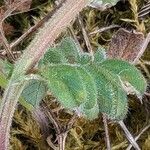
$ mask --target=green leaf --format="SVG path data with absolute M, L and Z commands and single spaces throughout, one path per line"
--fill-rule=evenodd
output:
M 4 74 L 0 72 L 0 87 L 5 88 L 7 86 L 8 80 L 7 80 L 5 75 Z
M 8 82 L 8 78 L 11 76 L 13 69 L 13 65 L 7 61 L 5 60 L 0 60 L 0 87 L 5 88 L 6 87 Z
M 90 63 L 92 60 L 92 56 L 88 53 L 85 52 L 81 54 L 78 62 L 76 62 L 82 65 Z
M 138 96 L 142 95 L 145 92 L 147 84 L 145 79 L 139 70 L 134 66 L 125 61 L 120 60 L 116 60 L 112 59 L 111 60 L 107 60 L 101 63 L 101 66 L 106 69 L 120 77 L 120 78 L 124 84 L 130 83 L 126 86 L 133 86 L 131 87 Z
M 73 39 L 68 37 L 69 38 L 65 38 L 55 47 L 53 47 L 49 48 L 49 49 L 41 60 L 40 59 L 39 66 L 44 65 L 56 64 L 67 63 L 74 63 L 78 61 L 79 61 L 80 56 L 79 51 L 79 46 L 75 43 Z
M 94 78 L 93 77 L 84 67 L 79 66 L 78 68 L 77 66 L 77 69 L 80 74 L 80 76 L 82 80 L 85 87 L 85 88 L 87 95 L 86 101 L 80 105 L 78 109 L 82 115 L 86 118 L 90 120 L 92 120 L 98 117 L 99 111 L 99 107 L 97 103 L 97 89 Z
M 99 113 L 99 106 L 96 101 L 94 108 L 93 106 L 91 109 L 87 109 L 85 106 L 85 104 L 81 104 L 79 108 L 79 111 L 82 113 L 84 117 L 90 120 L 92 120 L 98 117 Z
M 98 116 L 99 112 L 107 114 L 109 118 L 116 120 L 120 120 L 124 119 L 126 115 L 128 110 L 128 106 L 127 95 L 125 87 L 129 86 L 131 90 L 140 95 L 145 91 L 146 87 L 146 82 L 144 78 L 140 72 L 132 65 L 124 61 L 120 60 L 107 60 L 106 57 L 105 50 L 100 47 L 94 55 L 94 60 L 92 60 L 92 56 L 88 53 L 84 52 L 79 52 L 79 48 L 72 39 L 68 38 L 62 41 L 57 47 L 55 51 L 50 50 L 51 56 L 45 64 L 49 63 L 49 66 L 41 66 L 41 75 L 46 79 L 48 83 L 48 87 L 50 91 L 59 101 L 64 107 L 73 110 L 79 110 L 86 118 L 90 119 L 94 119 Z
M 60 49 L 56 47 L 57 48 L 50 48 L 46 53 L 43 58 L 43 59 L 40 60 L 39 65 L 48 65 L 52 63 L 56 64 L 60 63 L 64 63 L 68 61 L 67 60 L 63 54 L 62 53 Z
M 26 85 L 24 90 L 23 91 L 21 95 L 21 99 L 20 101 L 22 105 L 23 105 L 30 110 L 39 106 L 39 104 L 44 97 L 47 91 L 47 87 L 43 81 L 32 79 L 33 80 L 29 80 L 28 84 Z
M 14 65 L 10 63 L 6 60 L 0 60 L 0 72 L 2 73 L 7 77 L 5 78 L 9 78 L 11 75 L 13 71 L 14 67 Z
M 95 53 L 94 54 L 94 63 L 100 63 L 104 61 L 105 59 L 106 61 L 106 52 L 104 48 L 103 47 L 99 47 Z
M 78 66 L 77 69 L 78 73 L 79 71 L 80 77 L 85 88 L 87 94 L 86 99 L 86 100 L 83 105 L 84 105 L 85 110 L 86 109 L 90 109 L 94 107 L 97 103 L 97 89 L 94 78 L 91 76 L 91 75 L 84 67 Z
M 65 56 L 65 57 L 68 61 L 68 63 L 72 63 L 70 64 L 77 62 L 80 56 L 80 49 L 79 45 L 75 43 L 73 39 L 69 37 L 65 38 L 61 41 L 61 42 L 59 46 L 59 47 L 61 50 L 61 51 Z
M 99 111 L 107 114 L 109 118 L 117 120 L 123 119 L 125 116 L 127 112 L 127 97 L 125 92 L 120 85 L 121 84 L 119 78 L 104 68 L 100 66 L 96 65 L 92 65 L 88 67 L 90 73 L 92 74 L 95 79 L 96 84 L 98 92 L 98 97 Z
M 72 109 L 77 107 L 82 103 L 86 101 L 87 95 L 82 79 L 80 76 L 80 74 L 77 69 L 77 66 L 73 65 L 51 65 L 47 70 L 43 69 L 42 73 L 41 71 L 42 76 L 46 78 L 48 82 L 48 87 L 50 91 L 60 102 L 65 108 L 69 108 Z
M 113 5 L 114 5 L 120 0 L 102 0 L 103 5 L 104 4 L 108 4 L 106 3 Z M 99 1 L 101 0 L 96 0 Z

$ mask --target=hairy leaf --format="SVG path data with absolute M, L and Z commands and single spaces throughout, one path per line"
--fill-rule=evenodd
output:
M 127 113 L 128 108 L 127 95 L 125 87 L 128 85 L 136 94 L 140 93 L 140 96 L 145 91 L 146 87 L 146 82 L 144 78 L 140 72 L 132 65 L 124 61 L 120 60 L 107 60 L 104 48 L 99 48 L 94 55 L 94 60 L 92 60 L 92 56 L 85 52 L 79 52 L 79 48 L 72 39 L 68 38 L 62 41 L 55 50 L 50 49 L 51 56 L 44 63 L 50 65 L 41 67 L 41 75 L 46 79 L 48 83 L 48 87 L 50 91 L 59 101 L 64 107 L 73 110 L 79 110 L 85 117 L 89 119 L 93 119 L 97 117 L 100 112 L 107 114 L 109 118 L 116 120 L 120 120 L 124 119 Z
M 99 111 L 107 114 L 109 118 L 119 120 L 124 118 L 127 112 L 127 97 L 125 92 L 120 85 L 120 82 L 118 77 L 104 68 L 96 65 L 90 65 L 92 66 L 88 67 L 89 70 L 95 79 L 96 84 L 98 92 L 98 97 Z
M 92 60 L 92 56 L 90 54 L 85 52 L 86 53 L 83 53 L 81 54 L 78 62 L 76 62 L 82 65 L 90 63 Z
M 106 52 L 104 48 L 101 47 L 100 46 L 94 54 L 94 63 L 100 63 L 104 61 L 105 59 L 106 61 Z
M 57 48 L 50 48 L 46 53 L 44 56 L 43 60 L 42 58 L 41 61 L 40 60 L 39 65 L 48 65 L 52 63 L 56 64 L 59 63 L 63 63 L 67 62 L 67 60 L 63 54 L 62 54 L 61 50 L 56 47 Z
M 83 83 L 80 73 L 77 69 L 78 66 L 72 65 L 52 65 L 46 70 L 44 70 L 40 73 L 47 79 L 48 83 L 48 87 L 50 91 L 61 103 L 64 107 L 72 109 L 73 108 L 77 107 L 82 103 L 86 101 L 87 95 L 86 91 L 85 86 Z
M 42 65 L 48 65 L 52 63 L 54 64 L 63 63 L 74 63 L 78 61 L 79 61 L 80 57 L 79 50 L 78 52 L 79 48 L 78 45 L 74 42 L 72 38 L 66 37 L 68 38 L 64 38 L 56 47 L 49 48 L 49 49 L 44 56 L 43 59 L 40 60 L 39 65 L 39 66 Z
M 77 62 L 77 60 L 78 60 L 80 56 L 79 57 L 80 53 L 80 47 L 76 44 L 72 38 L 66 37 L 68 38 L 64 38 L 61 42 L 59 46 L 59 47 L 61 50 L 61 51 L 65 56 L 65 57 L 68 61 L 68 62 L 72 64 L 73 63 Z
M 97 103 L 97 89 L 94 79 L 88 71 L 83 67 L 79 66 L 78 68 L 77 66 L 77 71 L 79 72 L 80 76 L 81 79 L 85 88 L 87 95 L 86 100 L 83 105 L 84 105 L 85 110 L 86 109 L 90 109 L 94 107 Z
M 35 108 L 38 107 L 40 102 L 44 97 L 47 91 L 47 87 L 43 81 L 39 81 L 39 80 L 32 79 L 32 81 L 31 79 L 25 87 L 21 95 L 22 96 L 21 101 L 20 99 L 22 105 L 23 105 L 30 110 L 31 108 Z
M 0 60 L 0 72 L 4 74 L 5 76 L 6 74 L 6 78 L 9 78 L 11 75 L 14 67 L 13 64 L 10 63 L 6 60 Z
M 86 109 L 84 105 L 86 104 L 82 104 L 79 108 L 80 112 L 82 113 L 84 117 L 90 120 L 92 120 L 98 117 L 99 113 L 99 104 L 98 106 L 97 101 L 95 105 L 95 106 L 90 109 Z
M 88 4 L 93 7 L 96 7 L 96 8 L 103 8 L 104 9 L 105 7 L 104 6 L 105 6 L 106 4 L 109 4 L 110 6 L 115 5 L 118 2 L 118 0 L 90 0 L 91 4 Z M 106 7 L 106 8 L 108 8 Z M 103 7 L 104 7 L 104 8 Z
M 101 66 L 105 68 L 111 72 L 112 72 L 120 77 L 120 78 L 124 84 L 130 83 L 128 84 L 131 84 L 126 86 L 130 86 L 130 85 L 136 90 L 134 91 L 137 95 L 138 93 L 141 94 L 137 96 L 139 96 L 143 94 L 146 89 L 147 83 L 146 85 L 146 81 L 145 79 L 141 73 L 137 68 L 125 61 L 110 59 L 111 60 L 107 60 L 101 63 Z
M 7 80 L 5 75 L 4 74 L 0 72 L 0 87 L 5 88 L 7 86 L 8 80 Z

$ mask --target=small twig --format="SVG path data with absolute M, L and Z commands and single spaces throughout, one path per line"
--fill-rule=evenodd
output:
M 15 41 L 10 44 L 10 49 L 14 48 L 16 46 L 22 41 L 30 35 L 34 33 L 36 30 L 37 32 L 37 29 L 41 27 L 45 22 L 47 22 L 48 19 L 51 18 L 51 17 L 54 13 L 56 10 L 57 9 L 61 7 L 61 5 L 58 5 L 55 9 L 51 11 L 42 19 L 36 24 L 30 28 L 21 36 Z
M 49 146 L 54 150 L 59 150 L 59 148 L 54 145 L 51 140 L 51 137 L 49 135 L 46 140 Z
M 82 32 L 84 40 L 86 44 L 86 46 L 88 50 L 89 53 L 93 56 L 93 53 L 92 46 L 91 46 L 89 38 L 84 26 L 83 21 L 80 15 L 78 15 L 78 21 L 81 27 Z M 95 58 L 93 58 L 93 59 L 94 59 Z
M 60 133 L 62 134 L 58 135 L 59 139 L 59 150 L 65 150 L 66 137 L 67 137 L 68 132 L 63 132 L 65 133 Z
M 12 1 L 5 1 L 6 5 L 9 7 L 5 13 L 0 17 L 0 32 L 2 39 L 3 45 L 8 55 L 9 59 L 12 59 L 10 60 L 15 61 L 15 57 L 13 55 L 11 51 L 11 48 L 5 36 L 5 34 L 3 30 L 3 26 L 2 25 L 5 19 L 10 16 L 13 11 L 15 10 L 21 5 L 28 0 L 22 0 L 22 1 L 17 3 L 15 2 L 12 3 Z
M 143 63 L 147 65 L 150 65 L 150 61 L 143 60 Z
M 136 150 L 142 150 L 140 148 L 131 134 L 127 128 L 123 121 L 119 121 L 118 123 L 121 127 L 125 133 L 126 136 L 128 140 L 132 145 L 135 149 Z
M 111 25 L 107 27 L 103 27 L 97 30 L 90 33 L 88 34 L 91 35 L 103 32 L 114 28 L 119 28 L 121 26 L 117 25 Z
M 5 35 L 2 24 L 0 24 L 0 33 L 2 40 L 3 45 L 6 51 L 6 53 L 7 53 L 10 60 L 15 61 L 15 58 L 11 51 L 10 45 L 9 44 L 5 36 Z
M 11 4 L 12 2 L 12 0 L 4 0 L 6 6 Z
M 55 126 L 56 132 L 58 136 L 57 138 L 58 140 L 59 146 L 59 150 L 65 150 L 65 143 L 67 135 L 69 131 L 72 127 L 76 119 L 76 114 L 74 114 L 70 120 L 69 120 L 65 129 L 61 126 L 59 121 L 57 119 L 55 115 L 51 109 L 48 109 L 45 102 L 43 102 L 42 106 L 47 114 L 50 120 L 53 124 Z
M 65 145 L 67 136 L 69 131 L 72 127 L 76 119 L 77 115 L 75 113 L 69 121 L 68 120 L 67 126 L 64 132 L 63 132 L 58 136 L 60 136 L 59 139 L 59 150 L 65 150 Z
M 104 113 L 102 116 L 103 116 L 103 120 L 105 133 L 106 140 L 107 150 L 111 150 L 110 139 L 108 129 L 107 117 Z
M 38 9 L 40 9 L 40 7 L 42 7 L 48 4 L 48 2 L 46 2 L 33 8 L 29 8 L 28 10 L 25 10 L 17 12 L 11 13 L 10 17 L 11 16 L 12 16 L 20 14 L 25 13 Z
M 56 132 L 58 136 L 57 139 L 58 137 L 59 150 L 64 150 L 65 143 L 64 145 L 64 143 L 67 135 L 66 134 L 68 133 L 62 133 L 62 128 L 61 130 L 60 122 L 59 122 L 54 114 L 51 109 L 48 109 L 45 102 L 42 103 L 44 104 L 42 104 L 44 108 L 46 113 L 47 113 L 47 117 L 48 116 L 50 120 L 53 124 L 55 128 Z
M 142 130 L 139 134 L 139 135 L 135 137 L 135 141 L 137 141 L 144 132 L 150 128 L 150 124 L 148 125 L 144 128 Z M 130 150 L 132 147 L 131 143 L 127 148 L 126 150 Z
M 150 93 L 146 92 L 144 94 L 149 97 L 150 97 Z
M 77 115 L 74 113 L 70 120 L 68 121 L 67 126 L 67 130 L 70 130 L 72 127 L 77 118 Z
M 75 42 L 78 46 L 79 48 L 79 52 L 83 52 L 83 49 L 81 47 L 76 35 L 75 34 L 72 26 L 71 26 L 67 28 L 69 29 L 69 31 Z
M 61 134 L 61 128 L 60 124 L 57 119 L 52 110 L 47 108 L 47 104 L 44 102 L 41 104 L 43 108 L 43 111 L 44 109 L 46 113 L 50 120 L 53 124 L 55 127 L 57 134 Z

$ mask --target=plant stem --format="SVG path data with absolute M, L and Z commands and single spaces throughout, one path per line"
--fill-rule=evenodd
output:
M 85 7 L 88 2 L 88 0 L 64 0 L 62 6 L 58 9 L 55 12 L 49 20 L 45 24 L 42 29 L 40 29 L 33 40 L 27 48 L 21 58 L 17 62 L 13 73 L 7 88 L 6 88 L 3 99 L 2 100 L 2 104 L 0 110 L 0 149 L 3 150 L 7 150 L 9 146 L 9 134 L 13 116 L 18 100 L 19 97 L 24 87 L 24 83 L 20 83 L 17 79 L 24 76 L 30 68 L 34 66 L 40 59 L 44 54 L 50 45 L 52 45 L 58 36 L 69 24 L 81 10 Z
M 19 97 L 26 83 L 26 82 L 19 83 L 17 84 L 13 84 L 11 81 L 10 83 L 4 94 L 1 105 L 1 109 L 0 112 L 1 110 L 0 123 L 0 150 L 6 150 L 8 149 L 9 141 L 9 134 L 12 121 L 12 118 L 16 107 L 13 105 L 16 104 L 17 104 Z
M 105 132 L 105 138 L 107 139 L 105 139 L 107 147 L 107 150 L 111 150 L 110 140 L 108 128 L 107 118 L 106 114 L 103 113 L 103 120 Z

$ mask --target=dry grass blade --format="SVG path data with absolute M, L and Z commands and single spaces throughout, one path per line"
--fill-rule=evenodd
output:
M 47 108 L 47 105 L 44 101 L 42 105 L 42 106 L 49 119 L 53 124 L 55 128 L 57 134 L 57 138 L 59 147 L 59 150 L 65 150 L 66 137 L 67 137 L 69 131 L 72 127 L 75 121 L 77 116 L 76 115 L 76 114 L 73 115 L 71 119 L 67 122 L 67 124 L 65 128 L 61 126 L 61 124 L 57 119 L 55 115 L 52 110 Z M 50 135 L 47 139 L 47 141 L 50 145 L 52 143 L 50 137 Z M 51 146 L 55 147 L 54 145 Z M 56 149 L 58 149 L 57 146 Z
M 135 137 L 135 141 L 137 141 L 144 132 L 150 128 L 150 124 L 148 125 L 144 128 L 142 130 L 139 134 L 139 135 Z M 130 150 L 132 147 L 131 143 L 127 148 L 126 150 Z
M 86 44 L 86 46 L 88 50 L 89 53 L 93 56 L 93 52 L 92 47 L 90 43 L 90 41 L 88 37 L 88 35 L 84 26 L 83 21 L 80 15 L 78 15 L 78 20 L 81 27 L 84 40 Z M 93 59 L 94 59 L 95 58 L 93 58 Z
M 111 29 L 117 28 L 121 27 L 118 25 L 111 25 L 107 27 L 103 27 L 97 30 L 90 33 L 88 34 L 91 35 L 103 32 Z
M 10 45 L 9 44 L 5 36 L 5 35 L 2 25 L 0 27 L 0 33 L 3 45 L 6 51 L 6 53 L 7 53 L 10 60 L 15 61 L 15 58 L 12 52 L 11 51 Z
M 138 14 L 138 17 L 141 18 L 145 17 L 146 15 L 150 13 L 150 2 L 149 2 L 141 8 Z
M 136 142 L 136 141 L 131 134 L 127 128 L 123 121 L 119 121 L 118 123 L 121 127 L 125 133 L 125 135 L 128 140 L 135 149 L 136 150 L 141 150 L 137 143 Z

